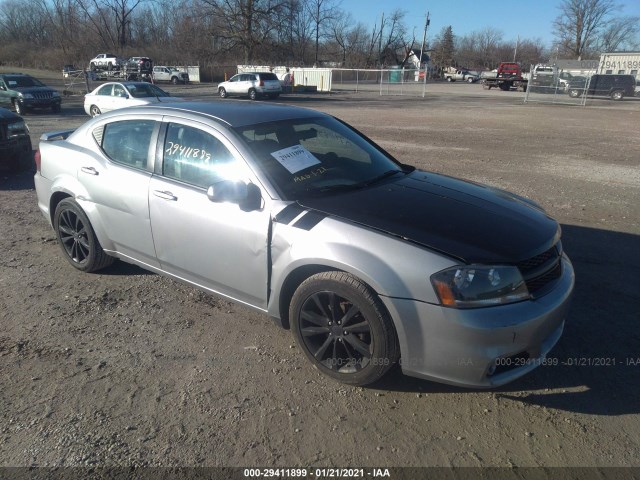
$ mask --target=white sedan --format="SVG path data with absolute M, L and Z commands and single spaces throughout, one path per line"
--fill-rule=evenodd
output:
M 147 105 L 167 101 L 183 100 L 176 97 L 171 97 L 169 93 L 152 84 L 144 82 L 127 82 L 112 82 L 106 83 L 98 87 L 92 92 L 85 95 L 84 109 L 87 114 L 93 117 L 109 111 L 131 106 Z

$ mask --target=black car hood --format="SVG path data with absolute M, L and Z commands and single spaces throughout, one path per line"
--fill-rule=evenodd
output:
M 395 181 L 338 194 L 307 198 L 298 202 L 302 206 L 367 226 L 431 248 L 469 263 L 513 263 L 528 259 L 549 249 L 559 239 L 559 228 L 557 222 L 527 200 L 504 191 L 436 174 L 419 171 L 415 171 Z
M 13 121 L 17 121 L 22 119 L 17 115 L 9 110 L 4 108 L 0 108 L 0 121 L 4 121 L 6 120 Z

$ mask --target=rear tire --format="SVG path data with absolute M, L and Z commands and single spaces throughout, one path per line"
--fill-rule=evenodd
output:
M 575 89 L 570 89 L 568 93 L 571 98 L 577 98 L 581 96 L 581 92 L 579 90 Z
M 95 117 L 101 114 L 101 110 L 96 105 L 92 105 L 90 108 L 90 115 L 91 117 Z
M 219 88 L 219 96 L 222 98 L 226 98 L 228 96 L 226 91 L 224 87 L 220 87 L 222 88 Z
M 450 77 L 446 77 L 446 81 L 449 82 L 453 82 L 453 78 L 449 76 Z
M 619 101 L 623 99 L 624 97 L 624 92 L 620 90 L 616 90 L 611 93 L 611 99 L 615 101 Z
M 104 252 L 97 238 L 88 218 L 76 201 L 71 198 L 61 200 L 56 208 L 53 221 L 54 229 L 60 246 L 68 262 L 78 270 L 85 272 L 93 272 L 111 265 L 115 259 Z

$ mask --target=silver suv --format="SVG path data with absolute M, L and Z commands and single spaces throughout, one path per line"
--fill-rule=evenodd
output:
M 281 83 L 275 74 L 270 72 L 251 72 L 249 73 L 241 73 L 234 76 L 229 80 L 219 84 L 218 88 L 218 92 L 221 98 L 225 98 L 230 95 L 247 96 L 253 101 L 260 96 L 267 96 L 270 98 L 277 98 L 282 91 Z

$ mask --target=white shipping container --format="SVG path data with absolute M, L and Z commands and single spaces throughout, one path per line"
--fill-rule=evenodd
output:
M 615 52 L 613 53 L 603 53 L 601 56 L 597 73 L 602 74 L 628 74 L 636 76 L 636 81 L 640 80 L 640 52 Z

